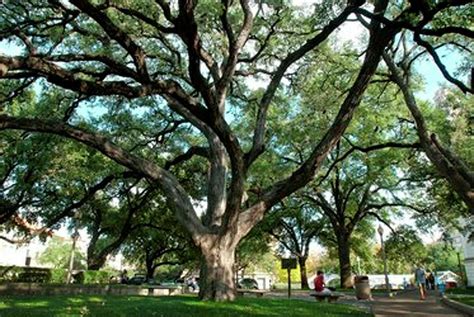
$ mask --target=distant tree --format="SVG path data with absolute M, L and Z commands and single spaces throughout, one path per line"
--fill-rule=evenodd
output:
M 459 263 L 460 261 L 462 270 L 464 266 L 464 253 L 457 250 L 449 243 L 441 241 L 440 242 L 434 243 L 427 246 L 427 254 L 426 261 L 428 268 L 434 271 L 448 271 L 459 272 Z M 458 257 L 458 252 L 459 254 L 459 260 Z
M 339 263 L 340 263 L 341 287 L 351 287 L 353 267 L 351 261 L 352 237 L 359 227 L 361 232 L 366 231 L 361 228 L 376 219 L 390 227 L 390 213 L 395 213 L 400 208 L 405 207 L 416 211 L 423 212 L 427 206 L 421 205 L 412 197 L 408 198 L 403 196 L 406 192 L 404 179 L 399 177 L 400 168 L 409 156 L 409 153 L 398 150 L 392 149 L 366 155 L 353 155 L 336 165 L 327 175 L 327 181 L 321 185 L 314 188 L 308 187 L 306 191 L 306 200 L 321 209 L 332 232 L 326 238 L 337 246 Z M 335 162 L 341 157 L 346 154 L 336 156 Z M 374 231 L 368 228 L 369 233 Z
M 278 243 L 280 255 L 288 253 L 297 259 L 300 273 L 299 279 L 301 282 L 301 289 L 309 289 L 306 262 L 309 256 L 311 243 L 315 241 L 324 228 L 320 211 L 316 208 L 304 202 L 300 197 L 294 196 L 287 199 L 277 206 L 274 207 L 270 212 L 262 227 L 266 229 L 274 238 Z
M 60 268 L 65 269 L 69 268 L 69 261 L 71 253 L 72 245 L 72 241 L 68 242 L 68 240 L 55 236 L 48 241 L 48 245 L 46 249 L 41 253 L 38 259 L 41 264 L 54 266 L 52 267 L 56 268 Z M 74 252 L 74 269 L 86 269 L 85 260 L 86 260 L 84 255 L 81 251 L 76 248 Z
M 97 270 L 103 267 L 109 255 L 118 251 L 121 246 L 133 231 L 141 229 L 138 223 L 139 214 L 152 209 L 151 199 L 153 196 L 153 188 L 148 187 L 140 190 L 138 181 L 124 181 L 119 182 L 118 189 L 112 190 L 113 194 L 108 193 L 104 193 L 103 197 L 94 199 L 84 207 L 80 215 L 80 222 L 87 230 L 91 238 L 88 245 L 87 254 L 87 262 L 89 270 Z
M 199 254 L 189 237 L 181 226 L 176 224 L 170 210 L 162 205 L 155 203 L 137 217 L 133 230 L 122 244 L 121 249 L 127 261 L 141 267 L 145 267 L 147 278 L 154 278 L 156 270 L 164 266 L 179 267 L 188 266 L 192 267 L 199 261 Z
M 395 230 L 395 232 L 391 233 L 385 242 L 385 248 L 388 266 L 388 272 L 398 274 L 406 273 L 411 273 L 418 264 L 422 264 L 426 266 L 426 261 L 428 254 L 427 248 L 419 236 L 419 234 L 414 228 L 407 226 L 401 226 Z M 381 250 L 379 250 L 378 257 L 381 258 Z
M 274 252 L 271 250 L 272 244 L 272 240 L 271 236 L 260 228 L 256 228 L 250 232 L 248 236 L 245 237 L 239 245 L 236 251 L 236 270 L 245 272 L 249 268 L 254 267 L 258 267 L 261 262 L 260 260 L 264 257 L 265 254 Z

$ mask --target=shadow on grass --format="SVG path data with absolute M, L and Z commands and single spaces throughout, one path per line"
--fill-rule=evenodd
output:
M 240 298 L 234 302 L 230 303 L 202 302 L 195 297 L 186 296 L 166 297 L 116 296 L 97 296 L 77 295 L 75 296 L 14 296 L 0 297 L 0 317 L 23 316 L 43 317 L 58 316 L 128 316 L 185 317 L 238 317 L 242 316 L 255 317 L 312 317 L 323 316 L 327 317 L 336 316 L 360 316 L 366 317 L 370 315 L 351 306 L 337 304 L 317 303 L 300 300 L 274 299 Z

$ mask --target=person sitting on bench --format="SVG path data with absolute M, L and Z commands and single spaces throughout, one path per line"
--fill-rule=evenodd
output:
M 315 279 L 314 278 L 315 291 L 319 293 L 326 294 L 331 294 L 331 290 L 328 288 L 326 288 L 326 286 L 324 282 L 324 272 L 319 270 L 318 272 L 317 270 L 317 275 Z

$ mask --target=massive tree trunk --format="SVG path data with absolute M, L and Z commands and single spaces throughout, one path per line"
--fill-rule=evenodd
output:
M 349 236 L 341 234 L 338 238 L 338 253 L 339 257 L 340 275 L 340 288 L 350 288 L 353 286 L 352 275 L 351 263 L 350 256 L 350 245 Z
M 101 219 L 101 215 L 99 212 L 92 227 L 92 233 L 90 241 L 87 250 L 87 266 L 88 270 L 97 270 L 101 269 L 104 265 L 106 261 L 106 256 L 103 256 L 100 252 L 96 252 L 97 243 L 100 235 L 99 231 L 100 227 Z
M 154 277 L 154 273 L 156 269 L 156 267 L 153 262 L 154 262 L 153 260 L 149 261 L 147 258 L 146 263 L 146 276 L 147 280 L 155 278 Z
M 298 260 L 300 269 L 301 287 L 303 289 L 309 289 L 307 273 L 306 264 L 307 257 L 305 256 L 300 256 L 302 257 L 298 257 Z
M 235 244 L 233 243 L 230 245 L 223 242 L 219 238 L 209 243 L 204 243 L 200 246 L 202 253 L 199 286 L 199 297 L 204 300 L 226 301 L 235 299 L 235 275 L 234 271 L 235 257 Z

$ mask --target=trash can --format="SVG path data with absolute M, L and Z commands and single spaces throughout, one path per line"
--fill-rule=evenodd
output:
M 356 298 L 359 300 L 366 300 L 371 298 L 371 291 L 369 283 L 369 279 L 368 276 L 355 276 L 354 280 L 355 284 L 355 288 Z

